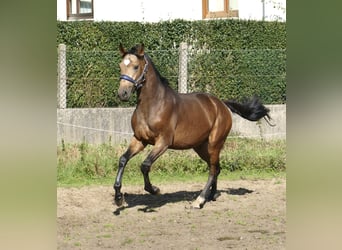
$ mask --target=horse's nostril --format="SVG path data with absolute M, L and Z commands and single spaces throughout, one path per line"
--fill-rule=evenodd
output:
M 127 90 L 119 90 L 118 93 L 118 97 L 122 100 L 128 100 L 129 96 L 130 96 L 130 92 Z

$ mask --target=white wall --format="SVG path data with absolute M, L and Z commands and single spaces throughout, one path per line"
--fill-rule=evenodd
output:
M 265 20 L 273 20 L 286 21 L 286 0 L 265 0 Z
M 262 1 L 260 0 L 254 1 L 256 0 L 239 0 L 239 19 L 261 20 L 262 20 Z
M 94 0 L 94 21 L 140 21 L 142 17 L 141 12 L 140 0 Z
M 94 0 L 94 21 L 128 21 L 151 22 L 156 22 L 164 20 L 180 19 L 191 20 L 202 20 L 202 0 L 171 0 L 167 1 L 155 0 Z M 230 5 L 230 9 L 239 9 L 239 19 L 243 19 L 262 20 L 263 16 L 263 7 L 262 0 L 231 0 Z M 286 21 L 286 0 L 265 0 L 265 20 L 279 20 Z M 66 21 L 66 0 L 57 0 L 57 20 Z
M 201 19 L 202 15 L 202 6 L 201 8 L 202 0 L 197 0 L 188 1 L 182 0 L 163 1 L 153 0 L 127 0 L 123 1 L 101 0 L 94 0 L 94 21 L 132 21 L 155 22 L 174 19 L 196 20 Z
M 57 20 L 64 21 L 68 20 L 67 19 L 67 13 L 66 0 L 57 0 Z
M 244 20 L 248 19 L 255 20 L 263 20 L 263 14 L 264 16 L 264 20 L 268 21 L 272 21 L 276 20 L 281 21 L 286 21 L 286 0 L 264 0 L 264 8 L 263 5 L 263 0 L 239 0 L 239 18 Z
M 202 0 L 183 0 L 161 1 L 157 2 L 162 4 L 156 4 L 156 0 L 144 0 L 143 3 L 145 15 L 144 14 L 145 21 L 150 22 L 165 20 L 179 19 L 192 20 L 200 20 L 202 17 Z M 156 5 L 159 5 L 160 7 L 155 8 Z

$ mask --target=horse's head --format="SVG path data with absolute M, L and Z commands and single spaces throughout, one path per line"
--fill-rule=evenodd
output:
M 121 43 L 119 49 L 123 60 L 119 63 L 121 73 L 120 78 L 120 84 L 118 92 L 119 99 L 123 101 L 127 101 L 135 89 L 139 89 L 142 85 L 145 80 L 145 76 L 147 69 L 148 63 L 144 53 L 144 45 L 138 45 L 132 48 L 131 50 L 127 51 L 123 47 Z

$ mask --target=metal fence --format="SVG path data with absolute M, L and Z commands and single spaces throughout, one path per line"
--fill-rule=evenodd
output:
M 57 77 L 58 75 L 57 84 L 57 107 L 62 109 L 67 107 L 66 106 L 67 101 L 66 97 L 67 87 L 66 81 L 67 79 L 66 71 L 67 73 L 66 60 L 66 47 L 64 44 L 60 44 L 58 48 L 58 54 Z
M 203 48 L 199 49 L 185 43 L 181 43 L 178 49 L 147 51 L 161 74 L 169 80 L 171 87 L 181 93 L 196 92 L 208 92 L 221 98 L 236 98 L 241 95 L 248 96 L 255 94 L 261 96 L 264 102 L 270 104 L 281 104 L 286 102 L 286 51 L 283 49 L 213 50 Z M 85 107 L 89 108 L 96 107 L 114 107 L 121 106 L 116 97 L 116 93 L 118 86 L 120 56 L 118 51 L 91 51 L 69 50 L 64 44 L 58 46 L 57 89 L 57 107 L 61 109 L 69 107 L 70 108 Z M 129 103 L 125 107 L 134 105 L 134 100 Z

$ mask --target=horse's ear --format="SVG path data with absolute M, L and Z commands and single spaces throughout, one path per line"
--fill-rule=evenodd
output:
M 121 56 L 124 56 L 126 53 L 126 51 L 122 44 L 123 43 L 120 43 L 119 48 Z
M 144 56 L 144 45 L 142 42 L 141 44 L 137 46 L 137 54 L 140 56 Z

